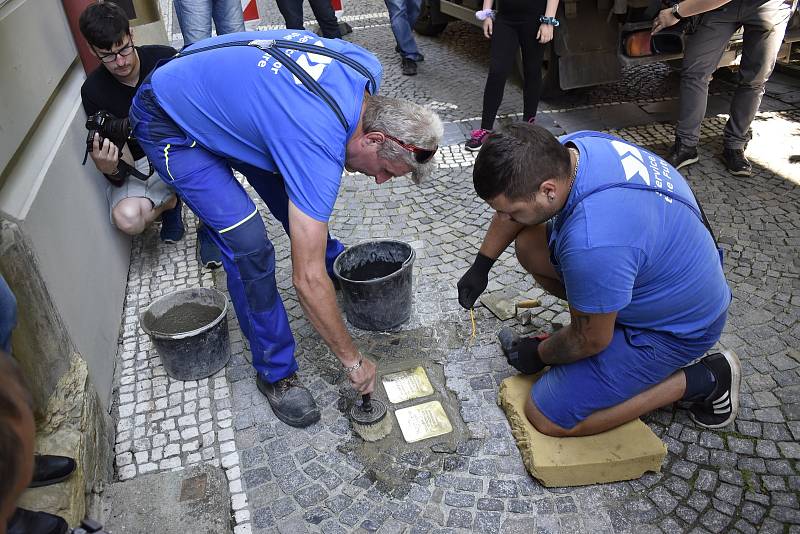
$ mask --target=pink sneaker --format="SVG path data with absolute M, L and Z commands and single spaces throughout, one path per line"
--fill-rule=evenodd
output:
M 484 129 L 476 129 L 471 132 L 471 138 L 465 142 L 465 148 L 470 151 L 478 151 L 481 147 L 483 143 L 488 136 L 493 131 Z

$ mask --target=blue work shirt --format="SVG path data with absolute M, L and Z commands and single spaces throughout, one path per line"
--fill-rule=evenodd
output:
M 617 312 L 617 322 L 625 326 L 660 331 L 687 338 L 699 335 L 728 308 L 731 297 L 714 240 L 700 218 L 686 205 L 659 192 L 667 190 L 684 198 L 696 209 L 697 205 L 689 186 L 681 175 L 661 157 L 622 140 L 594 132 L 578 132 L 562 139 L 562 143 L 572 142 L 580 151 L 579 168 L 562 215 L 573 212 L 560 221 L 556 218 L 550 232 L 550 249 L 562 277 L 570 305 L 580 312 L 591 314 Z M 653 191 L 614 187 L 586 196 L 581 202 L 576 202 L 584 193 L 608 184 L 619 182 L 645 185 Z
M 330 218 L 337 196 L 345 161 L 346 142 L 355 131 L 361 114 L 364 91 L 372 90 L 366 78 L 347 65 L 323 55 L 287 50 L 287 54 L 319 83 L 337 102 L 349 124 L 347 132 L 327 103 L 311 92 L 278 61 L 256 47 L 236 46 L 207 51 L 172 60 L 153 73 L 151 84 L 158 103 L 189 137 L 212 152 L 231 160 L 243 162 L 282 175 L 289 199 L 304 213 L 317 220 L 325 222 Z M 226 42 L 259 39 L 283 39 L 324 47 L 344 54 L 364 66 L 379 84 L 383 68 L 377 58 L 365 49 L 345 41 L 320 38 L 310 31 L 280 30 L 228 34 L 202 41 L 188 47 L 187 51 Z

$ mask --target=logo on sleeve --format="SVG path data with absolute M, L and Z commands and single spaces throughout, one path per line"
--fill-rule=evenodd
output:
M 634 146 L 615 140 L 610 142 L 620 157 L 620 162 L 625 172 L 626 180 L 628 182 L 634 177 L 638 175 L 646 185 L 651 186 L 651 177 L 640 150 Z

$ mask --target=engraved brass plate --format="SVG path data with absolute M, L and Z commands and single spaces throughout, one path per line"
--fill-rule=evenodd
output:
M 433 394 L 434 390 L 423 367 L 419 366 L 415 368 L 385 375 L 382 380 L 389 401 L 394 404 L 400 403 L 408 400 L 427 396 Z
M 436 401 L 429 402 L 401 409 L 395 411 L 395 416 L 398 422 L 406 442 L 411 443 L 438 436 L 452 432 L 452 426 L 440 402 Z

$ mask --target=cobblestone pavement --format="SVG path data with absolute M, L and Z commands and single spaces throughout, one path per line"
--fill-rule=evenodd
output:
M 686 172 L 726 251 L 726 273 L 735 295 L 721 346 L 735 350 L 743 361 L 742 410 L 735 424 L 719 431 L 704 431 L 692 423 L 683 410 L 670 407 L 647 416 L 644 421 L 665 441 L 669 451 L 660 472 L 635 481 L 578 488 L 544 488 L 526 473 L 505 417 L 495 402 L 499 382 L 511 374 L 493 338 L 501 323 L 483 307 L 477 309 L 478 337 L 471 341 L 469 316 L 457 305 L 455 283 L 474 257 L 491 211 L 475 197 L 471 182 L 472 154 L 462 149 L 464 128 L 479 115 L 487 46 L 466 24 L 452 24 L 439 39 L 420 38 L 426 58 L 417 77 L 402 77 L 382 2 L 347 3 L 347 19 L 356 29 L 347 39 L 371 48 L 385 63 L 384 95 L 405 97 L 435 108 L 447 122 L 448 141 L 438 154 L 439 169 L 431 181 L 418 187 L 401 178 L 380 186 L 360 175 L 345 174 L 330 231 L 348 245 L 373 238 L 397 238 L 415 248 L 413 318 L 397 332 L 377 334 L 350 329 L 361 351 L 377 360 L 382 374 L 423 364 L 453 424 L 453 434 L 408 446 L 395 428 L 390 439 L 368 445 L 352 433 L 345 413 L 355 399 L 337 362 L 304 317 L 291 282 L 288 238 L 259 201 L 277 256 L 277 279 L 297 341 L 301 375 L 322 409 L 322 422 L 300 431 L 278 421 L 255 386 L 254 372 L 233 312 L 228 315 L 233 356 L 227 368 L 208 379 L 183 383 L 168 378 L 152 345 L 137 324 L 137 312 L 156 297 L 174 289 L 199 285 L 225 287 L 224 274 L 198 270 L 195 256 L 194 217 L 187 213 L 187 237 L 176 245 L 160 245 L 155 228 L 135 240 L 118 360 L 116 467 L 119 480 L 205 461 L 225 468 L 231 493 L 232 529 L 236 532 L 490 532 L 800 532 L 800 261 L 800 168 L 787 157 L 800 152 L 797 80 L 771 83 L 749 150 L 755 172 L 751 178 L 730 177 L 717 159 L 725 117 L 711 116 L 704 122 L 701 161 Z M 601 107 L 628 101 L 655 102 L 676 96 L 673 76 L 659 65 L 628 72 L 624 84 L 569 93 L 564 100 L 542 106 L 559 122 L 559 110 L 574 106 Z M 496 264 L 488 291 L 511 288 L 543 302 L 529 329 L 550 330 L 570 320 L 564 303 L 537 290 L 508 250 Z M 642 145 L 662 150 L 673 138 L 671 125 L 653 120 L 609 132 Z M 501 112 L 513 116 L 521 106 L 521 91 L 510 83 Z M 278 24 L 273 8 L 260 24 Z M 726 81 L 715 86 L 724 93 Z

